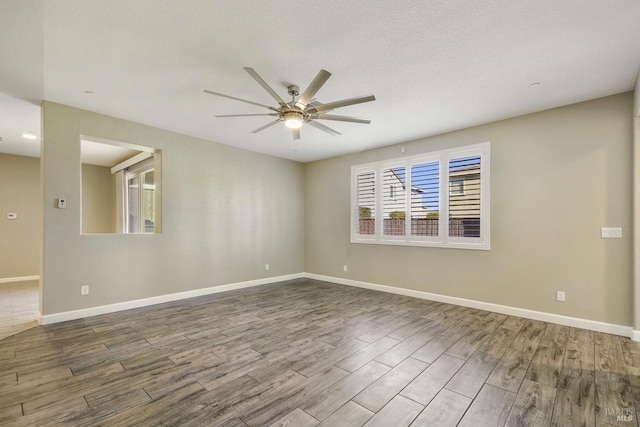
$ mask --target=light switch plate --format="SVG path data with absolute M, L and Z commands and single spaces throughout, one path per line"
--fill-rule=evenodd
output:
M 604 238 L 622 238 L 622 228 L 620 227 L 602 227 L 601 230 L 601 237 Z
M 58 201 L 58 208 L 63 209 L 65 209 L 67 207 L 67 203 L 65 198 L 59 198 Z
M 6 216 L 7 219 L 10 220 L 16 220 L 18 217 L 17 213 L 7 213 Z

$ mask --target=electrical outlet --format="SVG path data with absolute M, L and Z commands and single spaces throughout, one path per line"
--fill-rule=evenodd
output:
M 346 272 L 348 271 L 348 267 L 347 265 L 343 265 L 343 271 Z
M 265 265 L 265 269 L 267 272 L 270 268 L 270 267 L 268 263 L 266 264 Z
M 557 301 L 561 302 L 565 302 L 565 292 L 563 291 L 557 291 L 556 297 Z
M 81 286 L 81 295 L 88 295 L 89 293 L 89 286 L 87 285 L 83 285 L 85 286 Z
M 59 198 L 58 201 L 58 205 L 57 205 L 59 209 L 66 209 L 67 205 L 67 202 L 65 198 Z

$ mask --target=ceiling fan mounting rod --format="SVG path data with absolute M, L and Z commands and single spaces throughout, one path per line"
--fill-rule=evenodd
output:
M 288 93 L 292 98 L 291 106 L 295 105 L 296 98 L 299 94 L 299 87 L 296 85 L 291 85 L 286 89 L 288 89 Z

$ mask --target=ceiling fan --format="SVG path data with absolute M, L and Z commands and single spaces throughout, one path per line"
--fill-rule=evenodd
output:
M 291 129 L 294 139 L 300 139 L 300 129 L 303 123 L 307 124 L 334 136 L 341 134 L 335 130 L 316 121 L 318 120 L 330 120 L 356 123 L 369 124 L 371 120 L 353 117 L 328 114 L 323 112 L 351 105 L 368 102 L 375 100 L 375 95 L 370 95 L 340 100 L 323 104 L 314 100 L 314 96 L 330 77 L 332 74 L 322 68 L 300 97 L 296 99 L 300 94 L 298 85 L 288 85 L 288 93 L 291 97 L 291 101 L 287 103 L 261 78 L 253 68 L 244 67 L 245 71 L 251 75 L 278 103 L 280 107 L 275 107 L 204 89 L 205 93 L 223 97 L 270 109 L 272 113 L 256 114 L 215 115 L 219 118 L 226 117 L 270 116 L 278 117 L 273 121 L 250 132 L 257 133 L 280 122 L 284 122 L 287 127 Z

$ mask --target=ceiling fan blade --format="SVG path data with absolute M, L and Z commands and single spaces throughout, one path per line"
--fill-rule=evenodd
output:
M 214 115 L 214 117 L 220 118 L 235 117 L 239 117 L 258 116 L 277 116 L 277 114 L 275 113 L 267 113 L 263 114 L 243 114 L 223 115 Z
M 299 140 L 300 138 L 300 129 L 291 129 L 293 138 L 295 140 Z
M 342 134 L 322 124 L 312 120 L 307 122 L 307 124 L 332 135 L 337 136 L 341 135 Z
M 323 85 L 324 85 L 331 75 L 327 70 L 321 69 L 314 79 L 305 90 L 299 99 L 296 103 L 297 107 L 304 109 L 309 102 L 313 99 L 315 95 Z
M 277 109 L 273 107 L 262 104 L 252 101 L 247 100 L 224 94 L 215 92 L 208 90 L 204 90 L 203 92 L 210 94 L 227 98 L 238 101 L 243 102 L 262 107 L 272 110 L 276 111 Z
M 343 107 L 351 105 L 373 101 L 375 100 L 375 95 L 367 95 L 367 96 L 345 99 L 311 107 L 306 110 L 311 114 L 315 113 L 329 110 Z
M 248 72 L 271 96 L 278 102 L 280 106 L 285 107 L 287 105 L 283 99 L 261 78 L 253 68 L 248 67 L 244 67 L 244 70 Z
M 253 133 L 257 133 L 280 122 L 282 120 L 278 119 L 265 125 L 258 128 L 250 132 Z
M 371 120 L 367 119 L 352 117 L 348 116 L 334 115 L 318 113 L 319 114 L 311 114 L 310 117 L 312 119 L 327 120 L 331 120 L 349 122 L 355 123 L 370 124 Z

